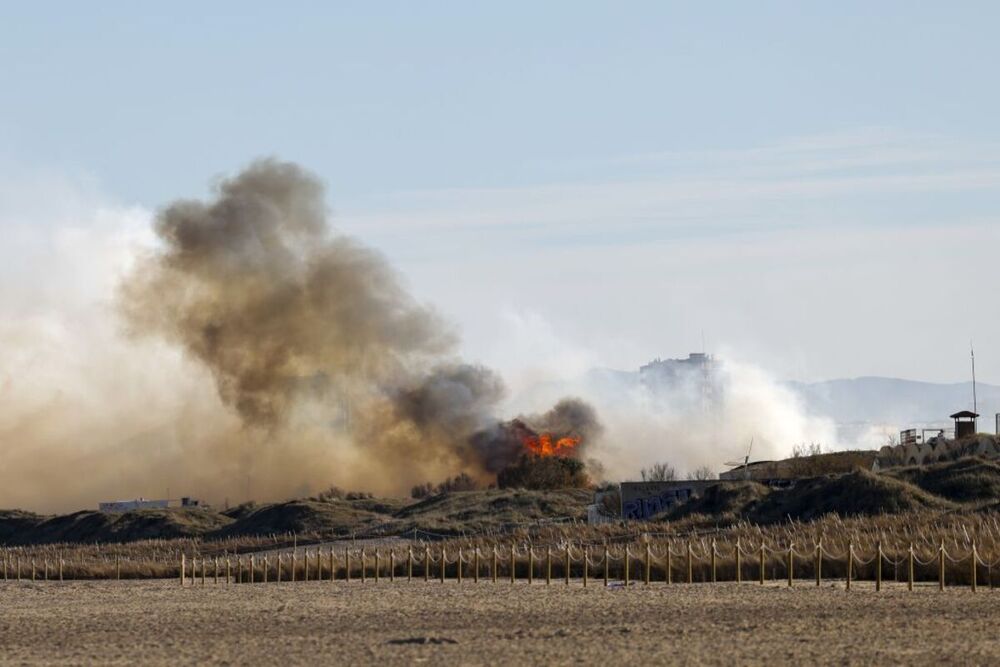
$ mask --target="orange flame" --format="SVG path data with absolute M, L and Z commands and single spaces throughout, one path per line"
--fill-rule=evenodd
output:
M 559 438 L 553 442 L 551 434 L 544 433 L 537 436 L 529 436 L 524 438 L 523 442 L 526 448 L 534 454 L 541 457 L 562 456 L 566 456 L 571 455 L 573 451 L 580 443 L 580 438 L 570 436 Z

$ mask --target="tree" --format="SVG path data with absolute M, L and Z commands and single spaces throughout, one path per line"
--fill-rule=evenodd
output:
M 677 477 L 675 468 L 671 465 L 667 463 L 655 463 L 648 468 L 643 468 L 640 472 L 643 481 L 650 482 L 674 481 Z
M 713 470 L 713 469 L 706 465 L 698 468 L 692 473 L 692 478 L 695 480 L 704 481 L 717 479 L 717 475 Z

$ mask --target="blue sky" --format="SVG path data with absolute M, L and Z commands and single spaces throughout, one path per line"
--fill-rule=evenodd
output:
M 1000 199 L 1000 93 L 995 85 L 1000 5 L 991 2 L 521 3 L 173 3 L 38 3 L 5 6 L 0 12 L 0 177 L 0 227 L 13 239 L 27 227 L 114 228 L 93 210 L 149 211 L 177 196 L 203 196 L 212 180 L 264 154 L 299 161 L 327 182 L 338 226 L 385 251 L 420 299 L 433 303 L 464 332 L 469 355 L 511 370 L 551 363 L 570 372 L 589 365 L 634 367 L 653 356 L 674 356 L 700 347 L 703 330 L 712 349 L 729 348 L 783 376 L 803 379 L 880 374 L 935 380 L 964 380 L 969 338 L 982 339 L 982 373 L 1000 382 L 1000 352 L 988 349 L 1000 330 L 991 296 Z M 4 280 L 36 282 L 23 260 Z

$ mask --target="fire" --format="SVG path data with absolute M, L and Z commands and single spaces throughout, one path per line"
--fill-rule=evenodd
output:
M 536 455 L 541 457 L 562 456 L 569 456 L 580 443 L 580 438 L 569 436 L 556 439 L 554 443 L 551 434 L 543 433 L 544 434 L 528 436 L 523 439 L 523 443 L 528 450 Z

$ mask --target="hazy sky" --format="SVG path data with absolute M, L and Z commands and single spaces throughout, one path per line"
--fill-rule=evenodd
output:
M 969 339 L 975 339 L 981 378 L 1000 382 L 1000 311 L 995 290 L 1000 249 L 1000 94 L 996 85 L 1000 4 L 994 2 L 574 3 L 163 3 L 8 3 L 0 12 L 0 317 L 28 317 L 45 302 L 80 308 L 114 283 L 111 268 L 139 242 L 152 210 L 175 196 L 204 196 L 212 180 L 267 154 L 298 161 L 325 180 L 338 227 L 385 251 L 421 300 L 432 303 L 463 332 L 467 354 L 515 373 L 554 368 L 569 373 L 595 365 L 632 368 L 655 356 L 678 356 L 706 345 L 760 364 L 780 376 L 805 380 L 878 374 L 939 381 L 966 380 Z

